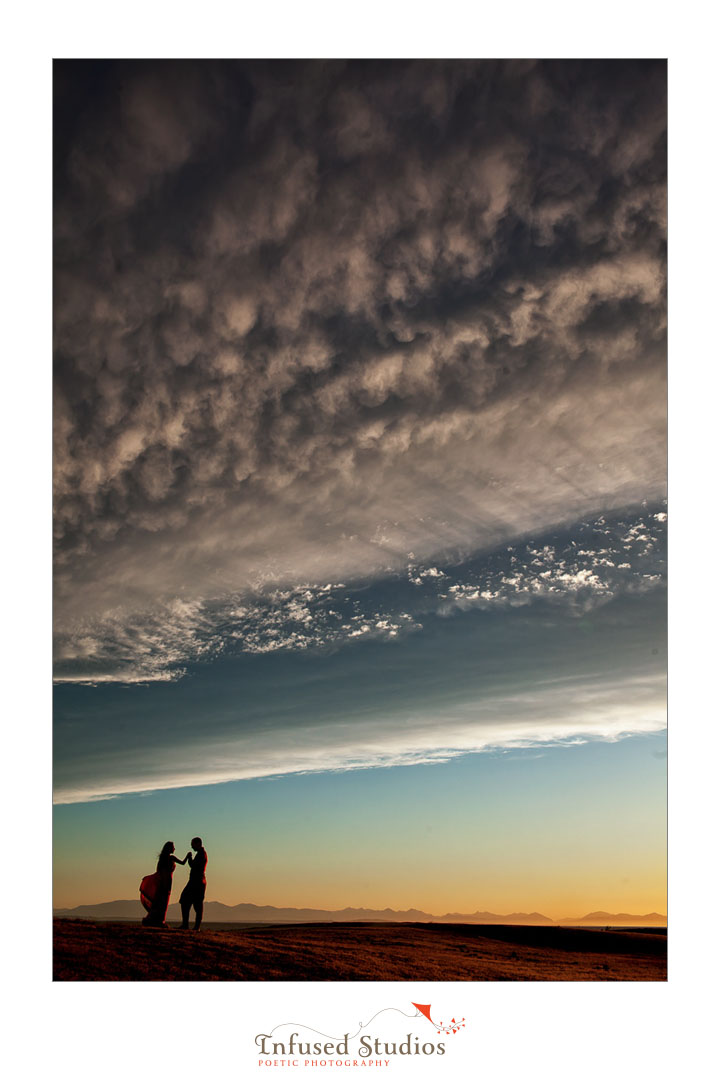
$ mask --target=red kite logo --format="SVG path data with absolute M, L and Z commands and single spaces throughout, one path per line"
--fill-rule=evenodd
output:
M 427 1018 L 436 1030 L 445 1034 L 456 1034 L 460 1029 L 465 1027 L 465 1020 L 464 1016 L 460 1021 L 453 1018 L 449 1024 L 433 1021 L 430 1014 L 431 1004 L 422 1004 L 411 1002 L 414 1007 Z

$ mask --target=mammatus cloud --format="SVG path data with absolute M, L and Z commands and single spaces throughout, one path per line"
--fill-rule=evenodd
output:
M 411 550 L 419 573 L 582 516 L 663 496 L 665 468 L 664 271 L 665 203 L 665 66 L 646 62 L 514 63 L 107 64 L 79 110 L 71 88 L 83 78 L 76 64 L 58 64 L 55 446 L 56 615 L 60 678 L 172 678 L 188 657 L 203 657 L 232 643 L 261 652 L 289 639 L 299 648 L 332 638 L 333 616 L 314 602 L 319 586 L 404 571 Z M 537 568 L 528 589 L 602 592 L 603 569 L 574 562 Z M 375 610 L 338 623 L 338 636 L 403 630 L 399 612 Z M 475 582 L 454 583 L 445 603 L 474 602 Z M 510 600 L 514 582 L 488 584 L 493 601 Z M 302 616 L 301 582 L 311 592 L 309 623 Z
M 57 800 L 63 802 L 275 774 L 439 762 L 462 753 L 658 730 L 664 724 L 663 691 L 648 641 L 622 620 L 650 610 L 663 577 L 665 446 L 665 66 L 650 62 L 153 62 L 57 65 L 55 225 L 55 673 L 61 686 L 56 743 Z M 573 651 L 569 625 L 594 611 L 593 643 Z M 370 685 L 361 658 L 393 651 L 381 686 Z M 264 679 L 273 671 L 289 679 L 273 698 Z M 618 633 L 633 656 L 617 668 Z M 537 630 L 556 636 L 540 658 Z M 470 625 L 478 631 L 461 656 L 456 651 Z M 504 664 L 504 641 L 525 647 Z

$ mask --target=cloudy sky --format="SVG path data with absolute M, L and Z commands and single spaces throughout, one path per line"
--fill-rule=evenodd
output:
M 214 836 L 218 873 L 209 898 L 283 904 L 418 906 L 428 910 L 539 909 L 551 915 L 582 914 L 571 905 L 664 912 L 665 344 L 666 71 L 664 62 L 61 62 L 55 64 L 55 681 L 56 905 L 130 896 L 169 828 Z M 422 869 L 438 819 L 458 847 L 440 887 Z M 349 854 L 332 882 L 322 868 L 341 826 L 363 837 L 362 876 Z M 122 838 L 124 855 L 110 877 L 101 859 Z M 535 814 L 545 814 L 548 828 L 528 846 Z M 459 854 L 470 847 L 483 853 L 482 873 Z M 387 855 L 385 871 L 370 874 L 367 861 Z

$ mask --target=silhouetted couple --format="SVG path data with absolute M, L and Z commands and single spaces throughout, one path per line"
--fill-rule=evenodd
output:
M 182 915 L 182 929 L 189 929 L 189 921 L 191 908 L 195 913 L 195 931 L 201 926 L 206 885 L 205 871 L 207 863 L 207 854 L 199 837 L 194 837 L 191 842 L 192 852 L 188 852 L 184 859 L 180 860 L 174 855 L 175 847 L 172 841 L 165 843 L 159 855 L 156 873 L 143 878 L 140 887 L 140 899 L 148 913 L 142 921 L 144 926 L 167 927 L 166 918 L 172 887 L 172 880 L 175 866 L 189 864 L 190 874 L 188 882 L 180 896 L 180 904 Z

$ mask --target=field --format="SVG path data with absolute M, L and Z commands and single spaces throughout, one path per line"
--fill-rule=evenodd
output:
M 334 923 L 291 925 L 212 925 L 199 931 L 146 929 L 133 922 L 104 922 L 75 919 L 54 919 L 54 979 L 89 981 L 351 981 L 355 980 L 448 981 L 664 981 L 666 977 L 666 931 L 417 923 Z

